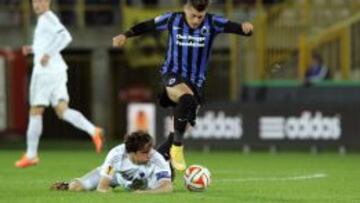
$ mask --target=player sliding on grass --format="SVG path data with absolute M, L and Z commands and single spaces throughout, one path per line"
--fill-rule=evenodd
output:
M 85 118 L 81 113 L 68 107 L 69 97 L 66 84 L 67 82 L 67 66 L 60 53 L 72 40 L 70 33 L 61 23 L 54 13 L 50 9 L 51 0 L 32 0 L 33 9 L 38 17 L 37 24 L 34 33 L 34 37 L 32 46 L 23 46 L 23 53 L 27 55 L 34 52 L 34 66 L 31 78 L 30 89 L 30 106 L 29 119 L 26 136 L 27 138 L 27 150 L 20 160 L 15 163 L 16 167 L 22 168 L 35 165 L 39 162 L 38 153 L 38 146 L 43 127 L 43 120 L 42 116 L 45 108 L 51 104 L 54 108 L 58 117 L 68 122 L 74 126 L 88 133 L 91 137 L 95 145 L 97 152 L 100 152 L 103 144 L 102 137 L 102 130 L 96 127 Z
M 144 193 L 164 193 L 172 191 L 171 170 L 170 165 L 161 154 L 153 149 L 153 142 L 151 136 L 145 132 L 137 131 L 125 137 L 125 143 L 113 148 L 108 154 L 102 166 L 98 167 L 82 177 L 74 180 L 69 183 L 59 182 L 52 185 L 52 189 L 58 190 L 81 191 L 85 191 L 96 190 L 100 192 L 107 192 L 111 191 L 111 188 L 119 186 L 129 190 Z
M 178 170 L 184 170 L 186 166 L 183 153 L 183 137 L 188 124 L 195 126 L 197 108 L 202 102 L 202 94 L 207 72 L 207 67 L 211 51 L 212 45 L 217 34 L 224 33 L 231 33 L 248 36 L 252 35 L 253 25 L 249 23 L 236 23 L 222 17 L 206 12 L 210 0 L 188 0 L 185 6 L 183 12 L 169 12 L 147 21 L 137 24 L 124 33 L 113 38 L 113 46 L 118 47 L 124 46 L 128 38 L 138 36 L 150 32 L 167 30 L 169 33 L 168 48 L 164 64 L 161 69 L 162 82 L 164 90 L 160 98 L 160 105 L 164 107 L 173 107 L 174 123 L 175 133 L 172 147 L 170 152 L 172 165 Z

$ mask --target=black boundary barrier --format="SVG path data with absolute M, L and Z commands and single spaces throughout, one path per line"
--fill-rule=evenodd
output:
M 353 105 L 309 104 L 274 104 L 264 103 L 260 104 L 218 103 L 214 103 L 205 105 L 199 112 L 196 128 L 190 130 L 186 137 L 186 146 L 190 148 L 233 149 L 237 149 L 241 150 L 245 146 L 264 148 L 275 146 L 281 148 L 287 148 L 310 147 L 314 146 L 323 147 L 344 147 L 352 149 L 360 149 L 360 109 Z M 169 119 L 170 111 L 159 108 L 157 108 L 157 141 L 158 143 L 165 139 L 170 129 L 171 123 Z

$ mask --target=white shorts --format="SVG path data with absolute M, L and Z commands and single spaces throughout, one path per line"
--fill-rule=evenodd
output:
M 38 73 L 32 74 L 30 85 L 30 106 L 49 106 L 50 104 L 54 107 L 57 106 L 60 101 L 64 101 L 69 102 L 69 96 L 66 84 L 68 80 L 66 70 L 65 72 L 46 74 Z
M 79 181 L 81 181 L 80 182 L 86 191 L 88 191 L 95 190 L 97 187 L 100 181 L 101 176 L 100 173 L 100 167 L 98 167 L 93 170 L 87 173 L 87 174 L 80 178 L 75 179 Z M 120 185 L 116 182 L 116 178 L 113 178 L 113 179 L 110 184 L 112 188 Z

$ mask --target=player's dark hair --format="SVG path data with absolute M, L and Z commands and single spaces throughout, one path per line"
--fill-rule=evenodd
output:
M 142 150 L 147 146 L 151 146 L 152 142 L 152 138 L 151 137 L 147 132 L 141 131 L 137 131 L 125 136 L 125 144 L 126 150 L 128 153 L 135 152 Z
M 201 12 L 205 10 L 207 9 L 205 8 L 207 8 L 209 4 L 209 0 L 187 0 L 187 3 L 197 10 L 197 11 Z

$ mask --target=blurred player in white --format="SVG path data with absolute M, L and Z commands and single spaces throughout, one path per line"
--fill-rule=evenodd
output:
M 139 131 L 126 136 L 124 144 L 119 145 L 111 150 L 108 154 L 103 164 L 82 177 L 73 180 L 69 183 L 63 182 L 59 182 L 52 185 L 52 189 L 59 190 L 82 191 L 87 191 L 96 190 L 100 192 L 108 192 L 112 190 L 110 188 L 119 186 L 131 191 L 135 191 L 139 193 L 164 193 L 172 191 L 172 174 L 169 162 L 166 160 L 164 155 L 153 149 L 153 142 L 151 136 L 147 133 Z M 169 151 L 170 147 L 166 150 Z
M 23 168 L 35 165 L 39 162 L 38 153 L 38 146 L 40 137 L 42 133 L 43 124 L 43 120 L 42 116 L 46 107 L 50 105 L 54 108 L 58 117 L 70 123 L 74 126 L 88 133 L 91 137 L 95 145 L 96 150 L 98 153 L 101 151 L 103 143 L 103 132 L 101 128 L 96 127 L 84 117 L 81 113 L 68 107 L 69 97 L 66 84 L 67 82 L 67 65 L 62 57 L 60 53 L 72 40 L 70 33 L 62 24 L 54 13 L 50 9 L 51 0 L 32 0 L 33 9 L 38 17 L 33 40 L 32 46 L 23 46 L 23 55 L 34 54 L 34 66 L 31 78 L 30 89 L 30 107 L 29 118 L 26 136 L 27 136 L 27 152 L 15 163 L 16 167 Z

